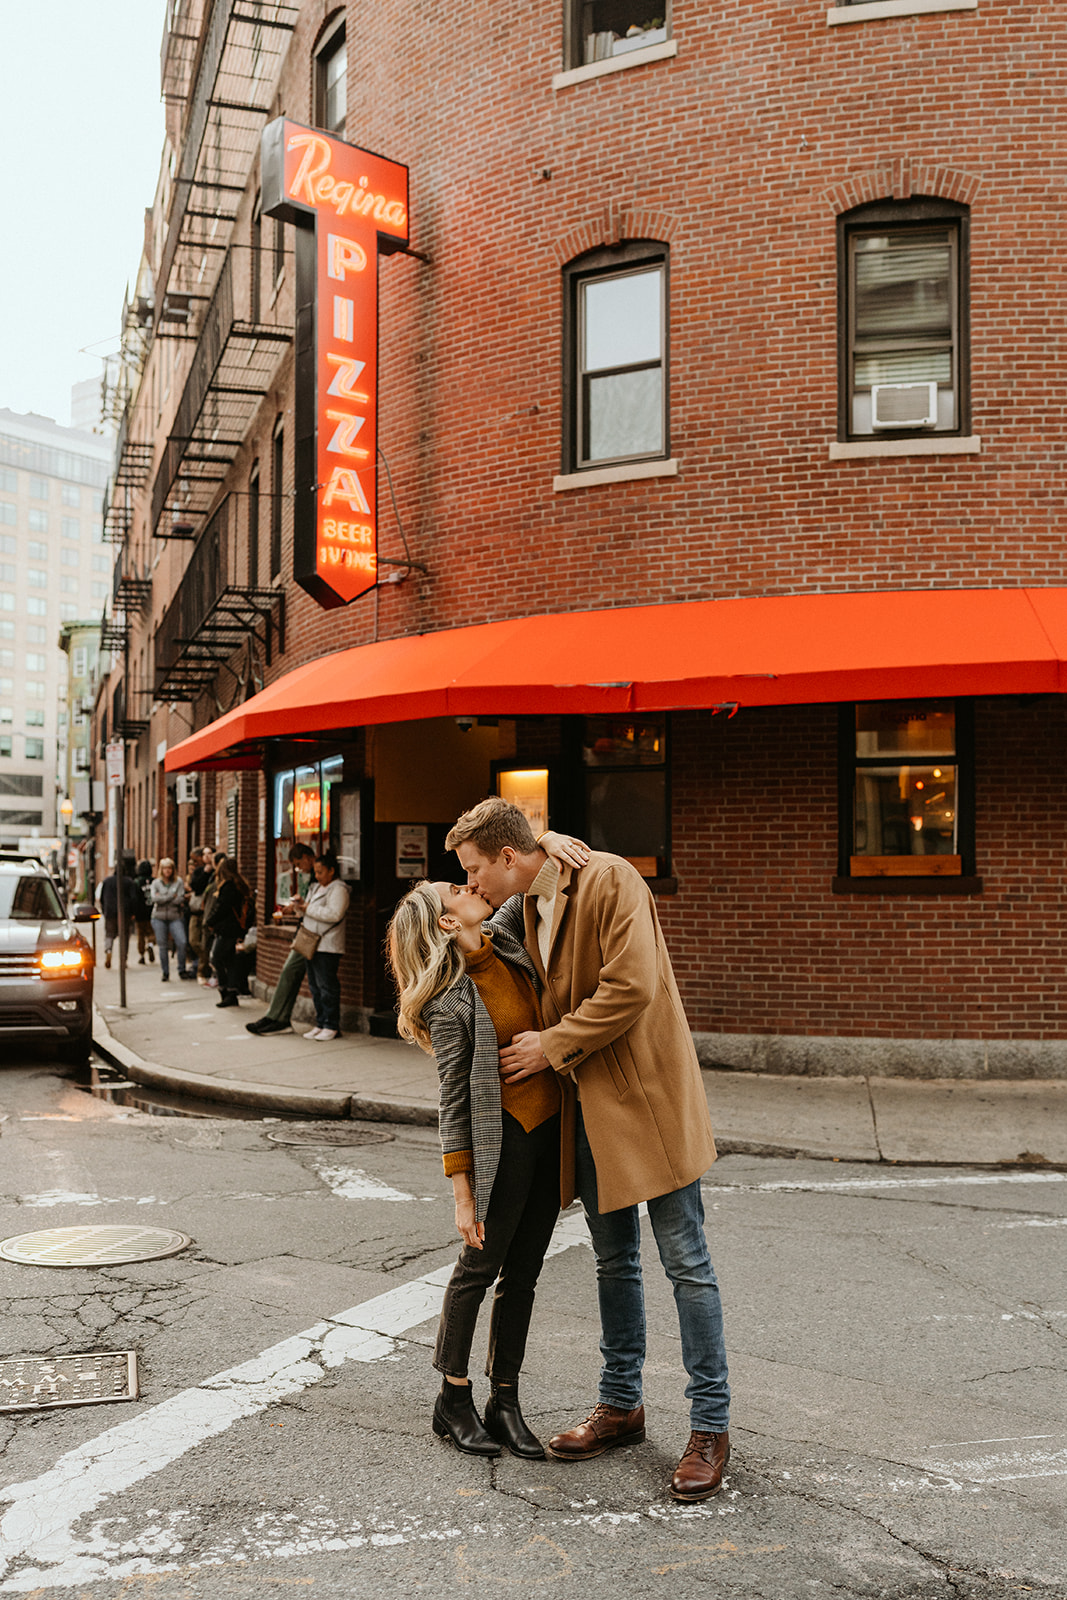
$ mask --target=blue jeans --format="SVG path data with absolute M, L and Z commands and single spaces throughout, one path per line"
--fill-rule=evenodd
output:
M 339 969 L 341 957 L 339 953 L 316 951 L 307 964 L 307 979 L 319 1028 L 340 1031 L 340 996 Z
M 681 1189 L 648 1201 L 647 1209 L 663 1267 L 672 1283 L 679 1321 L 683 1364 L 690 1378 L 685 1393 L 690 1402 L 691 1429 L 718 1433 L 728 1428 L 729 1389 L 720 1295 L 704 1232 L 704 1211 L 699 1180 Z M 640 1250 L 640 1222 L 637 1206 L 602 1213 L 598 1210 L 595 1168 L 579 1106 L 576 1133 L 576 1174 L 578 1191 L 586 1211 L 596 1262 L 603 1362 L 599 1388 L 600 1401 L 625 1410 L 634 1410 L 642 1401 L 641 1375 L 646 1353 L 646 1326 Z
M 151 919 L 158 949 L 162 976 L 169 977 L 169 938 L 173 937 L 179 974 L 186 970 L 186 935 L 183 921 L 180 917 L 173 920 Z

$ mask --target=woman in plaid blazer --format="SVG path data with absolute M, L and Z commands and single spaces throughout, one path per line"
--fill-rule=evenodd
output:
M 432 1413 L 434 1431 L 468 1454 L 497 1457 L 502 1446 L 527 1459 L 544 1459 L 544 1448 L 522 1418 L 517 1389 L 538 1278 L 560 1206 L 560 1088 L 554 1074 L 543 1073 L 515 1087 L 502 1086 L 499 1070 L 499 1046 L 527 1027 L 541 1027 L 536 972 L 521 942 L 503 929 L 483 928 L 492 909 L 466 886 L 421 882 L 400 903 L 390 925 L 387 948 L 399 995 L 399 1033 L 436 1057 L 440 1083 L 440 1131 L 445 1171 L 453 1182 L 457 1229 L 464 1243 L 444 1298 L 433 1363 L 444 1379 Z M 494 1284 L 486 1373 L 492 1386 L 482 1422 L 475 1407 L 467 1369 L 478 1312 L 488 1287 Z

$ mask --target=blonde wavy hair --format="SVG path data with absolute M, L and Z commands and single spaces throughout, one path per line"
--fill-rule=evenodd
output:
M 398 905 L 390 922 L 386 940 L 387 959 L 397 989 L 399 1002 L 398 1029 L 400 1036 L 430 1054 L 432 1049 L 429 1031 L 423 1019 L 423 1011 L 436 997 L 451 987 L 465 971 L 464 957 L 453 936 L 439 927 L 439 918 L 446 912 L 441 898 L 431 883 L 425 880 L 418 882 Z

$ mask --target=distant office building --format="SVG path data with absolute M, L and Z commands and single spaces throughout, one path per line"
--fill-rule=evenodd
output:
M 104 388 L 100 376 L 74 383 L 71 388 L 70 425 L 72 429 L 103 435 L 113 435 L 113 425 L 104 418 L 103 409 Z
M 109 595 L 113 553 L 102 541 L 101 499 L 112 448 L 108 439 L 59 425 L 50 418 L 0 409 L 0 844 L 12 844 L 24 836 L 57 834 L 57 781 L 66 783 L 58 768 L 59 735 L 67 736 L 71 709 L 67 701 L 67 661 L 56 640 L 62 624 L 100 616 Z

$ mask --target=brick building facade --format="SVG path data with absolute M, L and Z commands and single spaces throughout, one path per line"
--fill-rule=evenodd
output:
M 350 1023 L 384 1025 L 390 1002 L 379 946 L 398 894 L 397 827 L 426 827 L 429 873 L 454 872 L 440 849 L 451 818 L 515 770 L 530 772 L 552 822 L 632 857 L 652 883 L 703 1059 L 780 1070 L 1062 1075 L 1063 703 L 1059 697 L 1065 560 L 1056 525 L 1065 469 L 1057 122 L 1067 66 L 1067 27 L 1052 0 L 873 0 L 857 4 L 674 1 L 662 19 L 620 0 L 552 12 L 445 7 L 262 4 L 259 27 L 227 0 L 199 0 L 163 49 L 170 138 L 141 263 L 148 336 L 108 509 L 132 584 L 112 619 L 113 667 L 100 707 L 100 739 L 120 726 L 129 745 L 128 834 L 155 855 L 227 832 L 258 884 L 261 982 L 271 986 L 286 944 L 270 921 L 286 828 L 314 790 L 320 837 L 339 839 L 342 790 L 362 812 L 343 988 Z M 276 116 L 323 128 L 410 168 L 410 250 L 379 261 L 380 581 L 343 610 L 323 610 L 292 578 L 294 460 L 293 229 L 260 215 L 259 129 Z M 774 647 L 782 597 L 795 597 L 789 648 L 817 650 L 845 613 L 813 602 L 848 596 L 934 598 L 922 615 L 874 606 L 832 688 L 802 691 L 740 660 L 705 693 L 681 673 L 673 691 L 618 707 L 612 650 L 597 671 L 536 660 L 537 708 L 483 692 L 430 717 L 363 701 L 361 657 L 345 657 L 351 707 L 327 718 L 317 690 L 298 729 L 211 744 L 212 724 L 312 661 L 422 635 L 466 640 L 464 629 L 581 612 L 587 635 L 619 608 L 657 607 L 665 650 L 698 603 L 758 602 L 752 630 Z M 179 798 L 178 771 L 199 771 L 196 798 Z

